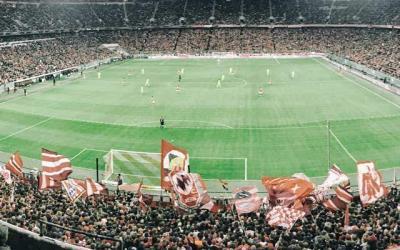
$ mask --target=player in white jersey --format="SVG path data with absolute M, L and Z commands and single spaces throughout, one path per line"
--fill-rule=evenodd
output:
M 144 94 L 144 88 L 145 87 L 141 86 L 140 91 L 141 94 Z
M 294 79 L 295 77 L 295 71 L 292 71 L 291 74 L 291 78 Z
M 221 77 L 221 81 L 224 81 L 225 78 L 224 73 Z
M 152 96 L 151 99 L 151 103 L 153 106 L 156 102 L 154 96 Z
M 178 94 L 181 90 L 180 86 L 178 84 L 176 87 L 176 91 Z
M 145 74 L 145 71 L 143 67 L 141 70 L 141 73 L 142 75 Z
M 216 87 L 219 88 L 221 88 L 221 81 L 222 80 L 218 79 Z
M 266 72 L 266 73 L 268 77 L 270 73 L 270 69 L 268 68 L 267 67 Z
M 184 68 L 181 69 L 181 74 L 184 74 Z
M 97 73 L 98 79 L 101 79 L 101 72 L 99 72 Z
M 150 80 L 148 79 L 146 79 L 145 85 L 146 87 L 150 87 Z
M 231 67 L 230 66 L 229 73 L 230 74 L 232 75 L 233 73 L 233 68 Z
M 261 87 L 259 87 L 258 92 L 258 96 L 263 96 L 264 94 L 264 89 Z

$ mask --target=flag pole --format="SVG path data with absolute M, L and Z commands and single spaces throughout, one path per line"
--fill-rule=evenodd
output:
M 330 123 L 328 119 L 327 121 L 327 146 L 328 162 L 328 170 L 330 169 L 331 163 L 331 154 L 330 149 L 331 145 L 330 140 Z

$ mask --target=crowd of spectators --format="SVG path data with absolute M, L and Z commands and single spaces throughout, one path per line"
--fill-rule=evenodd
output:
M 0 82 L 2 83 L 39 75 L 109 57 L 116 54 L 108 50 L 98 48 L 102 43 L 117 43 L 124 49 L 132 55 L 141 54 L 201 54 L 213 52 L 254 53 L 290 53 L 313 52 L 331 53 L 366 66 L 375 70 L 384 72 L 399 78 L 400 74 L 400 32 L 396 30 L 382 29 L 336 28 L 305 28 L 299 29 L 277 28 L 273 29 L 253 28 L 223 28 L 199 29 L 151 29 L 128 31 L 115 31 L 83 32 L 74 34 L 17 37 L 16 40 L 33 39 L 48 37 L 54 38 L 52 40 L 27 43 L 20 46 L 11 46 L 0 48 Z M 13 38 L 6 38 L 2 41 L 9 41 Z
M 90 36 L 74 36 L 52 38 L 48 40 L 25 43 L 18 45 L 0 48 L 0 83 L 4 83 L 50 73 L 57 71 L 111 57 L 115 54 L 109 50 L 98 48 L 99 44 L 97 40 Z
M 239 216 L 228 206 L 221 206 L 220 212 L 215 214 L 205 211 L 177 211 L 173 207 L 157 204 L 144 208 L 140 206 L 136 194 L 126 193 L 103 195 L 71 203 L 63 191 L 46 191 L 38 192 L 35 185 L 16 181 L 13 193 L 10 186 L 2 181 L 0 185 L 0 219 L 7 222 L 36 233 L 40 232 L 39 219 L 69 228 L 73 228 L 88 233 L 98 234 L 123 240 L 126 248 L 131 249 L 279 249 L 387 249 L 400 245 L 400 191 L 396 186 L 391 187 L 388 196 L 364 208 L 356 197 L 350 208 L 350 229 L 344 229 L 342 212 L 330 213 L 322 206 L 317 206 L 310 215 L 298 221 L 290 231 L 269 226 L 265 217 L 269 207 L 265 204 L 259 212 Z M 45 235 L 73 244 L 96 249 L 110 249 L 119 244 L 105 240 L 96 240 L 88 236 L 47 225 L 44 232 Z M 225 201 L 219 201 L 220 205 L 228 203 Z
M 136 0 L 134 1 L 75 1 L 65 2 L 61 1 L 51 2 L 36 1 L 9 3 L 0 3 L 0 32 L 10 32 L 33 31 L 55 29 L 74 29 L 120 27 L 167 26 L 185 24 L 189 25 L 220 24 L 247 24 L 251 25 L 270 24 L 296 24 L 300 23 L 311 24 L 380 24 L 387 25 L 400 24 L 400 2 L 396 0 L 367 1 L 363 0 L 342 1 L 328 0 L 287 0 L 283 1 L 277 0 L 204 0 L 200 1 L 194 0 L 162 0 L 158 1 Z M 245 18 L 240 22 L 241 15 Z

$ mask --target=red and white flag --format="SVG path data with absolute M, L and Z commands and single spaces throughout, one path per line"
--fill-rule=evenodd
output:
M 290 230 L 297 220 L 304 217 L 305 216 L 305 212 L 291 208 L 280 206 L 276 206 L 272 208 L 272 210 L 267 213 L 266 218 L 268 220 L 268 224 L 272 226 L 280 226 L 289 230 Z
M 337 165 L 333 164 L 328 173 L 328 175 L 326 179 L 322 184 L 318 186 L 318 189 L 328 189 L 341 183 L 345 182 L 349 180 L 348 176 L 344 174 L 340 168 Z
M 192 173 L 188 173 L 185 171 L 179 171 L 170 176 L 173 189 L 173 193 L 178 197 L 175 199 L 175 204 L 181 208 L 186 210 L 191 208 L 194 209 L 204 209 L 209 210 L 213 212 L 218 209 L 208 194 L 206 186 L 199 174 Z
M 348 205 L 349 204 L 350 204 L 353 198 L 353 196 L 350 191 L 350 185 L 348 181 L 345 185 L 339 185 L 336 189 L 336 196 L 322 203 L 328 209 L 332 211 L 334 211 L 345 210 Z
M 298 178 L 281 178 L 263 177 L 262 182 L 266 188 L 269 194 L 270 200 L 271 205 L 276 206 L 274 205 L 288 206 L 293 204 L 296 200 L 300 200 L 308 196 L 314 189 L 314 184 L 306 180 Z
M 42 148 L 42 174 L 46 176 L 58 181 L 66 180 L 71 173 L 72 173 L 72 169 L 71 164 L 69 159 L 64 156 L 52 151 Z
M 237 188 L 233 191 L 234 203 L 238 215 L 254 212 L 258 211 L 262 203 L 262 199 L 257 194 L 258 190 L 256 186 L 247 186 L 243 187 Z
M 388 192 L 387 187 L 383 183 L 381 174 L 375 169 L 375 165 L 373 161 L 366 161 L 362 162 L 357 162 L 358 176 L 358 185 L 359 189 L 360 199 L 363 205 L 367 205 L 375 202 L 382 197 L 386 196 Z
M 72 202 L 74 202 L 82 196 L 86 191 L 82 186 L 73 179 L 68 179 L 61 182 L 63 188 L 66 192 L 69 198 Z
M 15 152 L 15 153 L 11 155 L 10 160 L 6 163 L 5 167 L 13 174 L 19 177 L 23 177 L 23 162 L 19 152 Z
M 0 166 L 0 173 L 2 176 L 4 180 L 7 184 L 12 184 L 12 180 L 10 170 L 6 169 L 4 166 Z
M 189 158 L 189 154 L 185 149 L 179 148 L 168 142 L 169 141 L 161 140 L 161 167 L 160 171 L 161 173 L 161 187 L 168 190 L 172 190 L 172 185 L 170 182 L 170 176 L 174 175 L 176 172 L 183 171 L 188 172 Z
M 86 179 L 86 190 L 87 196 L 90 196 L 95 194 L 99 194 L 105 191 L 107 191 L 106 190 L 104 186 L 94 181 L 92 178 L 88 177 Z
M 46 175 L 42 172 L 39 177 L 38 187 L 40 191 L 41 190 L 51 188 L 60 188 L 61 186 L 61 182 L 51 177 Z

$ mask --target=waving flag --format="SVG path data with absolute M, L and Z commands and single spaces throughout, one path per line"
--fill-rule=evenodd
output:
M 332 211 L 345 210 L 348 204 L 352 201 L 353 197 L 353 196 L 350 191 L 350 184 L 348 181 L 345 185 L 341 185 L 336 188 L 336 196 L 322 203 L 328 209 Z
M 39 190 L 41 190 L 51 188 L 60 188 L 61 186 L 61 182 L 51 177 L 46 175 L 42 172 L 39 177 L 39 181 L 38 186 Z
M 236 188 L 233 193 L 234 200 L 234 204 L 236 208 L 236 210 L 239 215 L 258 211 L 262 203 L 262 199 L 257 194 L 258 190 L 256 186 L 246 186 L 244 187 Z
M 105 187 L 98 183 L 93 180 L 92 178 L 88 177 L 86 179 L 86 190 L 87 196 L 90 196 L 95 194 L 99 194 L 105 191 L 106 191 Z
M 73 179 L 69 179 L 61 182 L 63 188 L 66 192 L 69 198 L 72 202 L 74 202 L 82 196 L 86 191 L 86 190 Z
M 274 206 L 271 211 L 270 210 L 266 216 L 267 221 L 268 219 L 268 224 L 272 226 L 280 226 L 289 230 L 290 230 L 297 220 L 304 217 L 305 216 L 305 212 L 298 210 L 286 207 L 280 206 Z
M 72 169 L 71 164 L 69 159 L 64 156 L 52 151 L 43 148 L 42 151 L 42 174 L 55 180 L 59 181 L 66 180 L 71 173 L 72 173 Z
M 288 206 L 293 204 L 296 200 L 306 198 L 314 189 L 314 185 L 310 182 L 306 180 L 297 178 L 281 178 L 263 177 L 262 182 L 266 188 L 269 194 L 271 204 L 274 205 Z
M 349 180 L 348 176 L 345 175 L 338 166 L 334 164 L 329 170 L 327 179 L 320 185 L 317 187 L 320 189 L 322 188 L 327 189 L 332 188 L 330 187 L 338 185 L 341 183 L 345 182 Z
M 370 161 L 363 162 L 357 162 L 358 176 L 358 182 L 361 204 L 365 205 L 373 203 L 382 197 L 387 195 L 388 191 L 386 186 L 382 183 L 382 179 L 381 175 L 375 168 L 374 162 Z
M 10 170 L 6 169 L 5 167 L 0 165 L 0 173 L 2 176 L 5 182 L 10 185 L 11 183 L 12 185 L 12 180 Z
M 176 172 L 183 171 L 188 172 L 189 159 L 189 155 L 185 149 L 179 148 L 164 140 L 162 140 L 161 145 L 161 187 L 168 190 L 172 189 L 169 176 L 172 175 Z
M 23 177 L 23 170 L 22 172 L 23 166 L 23 162 L 19 152 L 14 152 L 16 153 L 12 154 L 10 160 L 6 163 L 5 167 L 13 174 L 19 177 Z
M 211 211 L 215 211 L 216 207 L 207 192 L 207 189 L 200 175 L 192 173 L 188 173 L 184 171 L 180 171 L 171 176 L 171 181 L 174 194 L 178 197 L 175 199 L 176 205 L 184 209 L 190 209 L 188 208 L 199 209 L 206 209 Z

